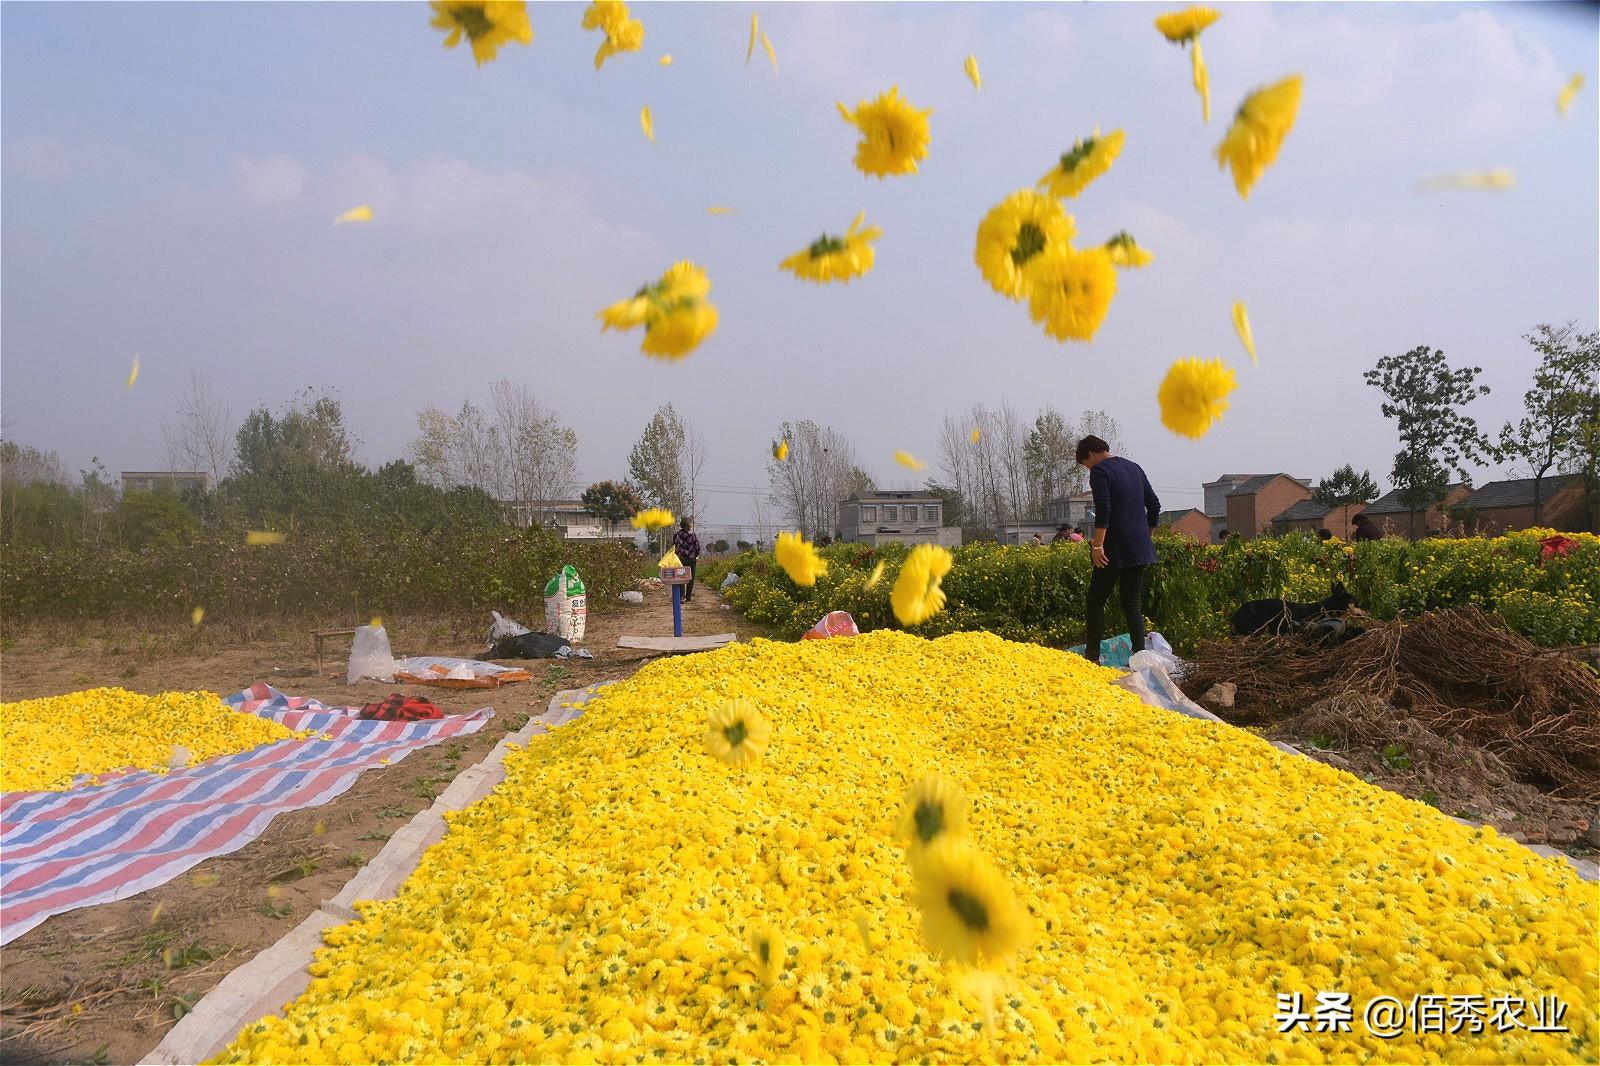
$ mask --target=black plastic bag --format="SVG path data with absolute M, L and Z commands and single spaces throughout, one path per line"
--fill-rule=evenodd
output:
M 518 635 L 505 637 L 493 643 L 487 657 L 491 659 L 524 659 L 555 658 L 560 659 L 576 657 L 593 658 L 589 651 L 575 649 L 561 637 L 545 633 L 529 632 Z

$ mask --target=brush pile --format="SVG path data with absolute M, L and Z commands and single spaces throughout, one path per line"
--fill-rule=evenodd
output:
M 1364 633 L 1338 646 L 1321 646 L 1297 636 L 1264 635 L 1205 644 L 1184 676 L 1184 689 L 1195 699 L 1218 681 L 1236 684 L 1234 708 L 1224 715 L 1237 724 L 1270 724 L 1294 717 L 1320 701 L 1337 700 L 1331 706 L 1370 707 L 1367 697 L 1404 713 L 1430 733 L 1464 742 L 1490 753 L 1525 780 L 1549 788 L 1555 795 L 1587 803 L 1600 802 L 1600 681 L 1589 668 L 1562 653 L 1540 649 L 1475 607 L 1432 612 L 1404 622 L 1368 622 Z M 1356 733 L 1365 726 L 1351 722 Z

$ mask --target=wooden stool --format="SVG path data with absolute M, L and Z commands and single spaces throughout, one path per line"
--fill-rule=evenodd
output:
M 323 640 L 328 637 L 335 636 L 353 636 L 359 627 L 351 627 L 347 628 L 325 628 L 312 631 L 315 655 L 317 676 L 321 676 L 323 672 Z

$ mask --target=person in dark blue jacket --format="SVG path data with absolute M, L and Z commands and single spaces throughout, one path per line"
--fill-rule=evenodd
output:
M 1106 603 L 1114 585 L 1118 586 L 1121 605 L 1127 620 L 1132 651 L 1143 651 L 1145 635 L 1142 597 L 1147 567 L 1157 562 L 1151 534 L 1159 523 L 1160 503 L 1140 465 L 1112 454 L 1106 441 L 1092 434 L 1078 441 L 1075 460 L 1089 471 L 1089 482 L 1094 501 L 1094 529 L 1091 551 L 1093 571 L 1087 594 L 1085 657 L 1098 664 Z

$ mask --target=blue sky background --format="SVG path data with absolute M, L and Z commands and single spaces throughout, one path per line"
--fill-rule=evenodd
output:
M 749 4 L 638 4 L 646 48 L 592 70 L 597 35 L 580 30 L 581 4 L 531 3 L 536 40 L 476 69 L 466 48 L 445 52 L 422 4 L 5 4 L 0 13 L 3 71 L 3 411 L 7 437 L 58 451 L 74 470 L 96 454 L 114 471 L 164 465 L 159 421 L 173 412 L 189 366 L 209 370 L 239 417 L 260 402 L 276 407 L 304 385 L 335 387 L 372 464 L 403 454 L 424 403 L 452 410 L 502 376 L 527 384 L 579 431 L 582 482 L 625 474 L 626 453 L 656 404 L 669 399 L 706 434 L 710 485 L 763 487 L 766 446 L 782 419 L 814 418 L 845 431 L 885 488 L 912 483 L 890 456 L 899 447 L 933 460 L 939 416 L 977 402 L 1111 411 L 1124 425 L 1128 453 L 1145 464 L 1168 506 L 1199 504 L 1199 483 L 1223 471 L 1285 471 L 1314 478 L 1349 460 L 1385 481 L 1396 441 L 1361 373 L 1383 355 L 1426 343 L 1483 368 L 1494 393 L 1473 411 L 1491 430 L 1516 411 L 1535 359 L 1520 337 L 1538 322 L 1596 324 L 1600 274 L 1595 5 L 1228 5 L 1203 40 L 1212 80 L 1213 122 L 1202 125 L 1185 55 L 1150 26 L 1163 5 L 756 4 L 781 66 L 744 62 Z M 1071 142 L 1099 125 L 1128 132 L 1118 163 L 1069 207 L 1084 241 L 1127 229 L 1159 256 L 1148 270 L 1121 273 L 1119 294 L 1093 344 L 1057 344 L 985 285 L 972 261 L 973 232 L 989 205 L 1036 180 Z M 687 362 L 651 363 L 631 335 L 600 334 L 594 313 L 682 257 L 707 267 L 723 325 Z M 1298 71 L 1306 76 L 1300 121 L 1246 203 L 1210 155 L 1246 91 Z M 834 109 L 893 86 L 933 112 L 931 152 L 918 175 L 879 181 L 852 169 L 854 134 Z M 1159 425 L 1154 391 L 1170 361 L 1188 354 L 1228 358 L 1241 379 L 1227 418 L 1200 443 L 1174 437 Z M 778 260 L 863 210 L 884 230 L 875 271 L 849 286 L 810 287 L 777 270 Z M 1420 178 L 1496 166 L 1516 171 L 1515 190 L 1416 192 Z M 1252 368 L 1232 333 L 1228 306 L 1248 302 L 1262 363 Z M 702 511 L 709 522 L 745 521 L 749 497 L 722 491 Z M 1554 110 L 1558 88 L 1577 70 L 1590 82 L 1564 120 Z M 378 213 L 368 226 L 331 226 L 334 214 L 365 201 Z M 975 93 L 961 71 L 967 53 L 978 55 L 985 87 Z M 638 129 L 643 104 L 654 109 L 656 144 Z M 124 382 L 135 354 L 143 370 L 131 393 Z

